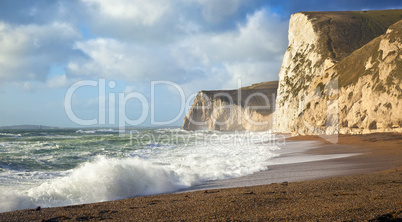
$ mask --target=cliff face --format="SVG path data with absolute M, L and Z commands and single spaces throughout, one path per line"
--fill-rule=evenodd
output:
M 402 18 L 402 10 L 391 10 L 387 11 L 353 12 L 322 12 L 300 13 L 291 16 L 289 31 L 289 46 L 285 54 L 281 70 L 279 74 L 279 84 L 274 125 L 275 131 L 297 134 L 367 133 L 372 132 L 402 132 L 402 93 L 401 89 L 402 69 L 402 21 L 396 22 Z
M 278 82 L 268 82 L 257 84 L 236 90 L 202 91 L 198 93 L 188 114 L 184 120 L 183 129 L 190 130 L 202 130 L 206 129 L 217 130 L 224 130 L 229 131 L 240 130 L 259 131 L 272 129 L 273 120 L 275 107 Z
M 305 12 L 292 15 L 289 27 L 289 46 L 285 54 L 279 76 L 279 83 L 268 83 L 258 84 L 238 90 L 220 91 L 203 91 L 198 94 L 190 111 L 184 121 L 183 128 L 190 130 L 204 129 L 225 130 L 262 130 L 273 129 L 277 132 L 300 134 L 370 133 L 375 132 L 402 132 L 402 10 L 383 10 L 381 11 L 347 12 Z

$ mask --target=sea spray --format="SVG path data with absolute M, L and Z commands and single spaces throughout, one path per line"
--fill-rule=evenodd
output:
M 170 192 L 183 188 L 180 184 L 177 176 L 174 172 L 170 172 L 159 166 L 154 165 L 137 157 L 122 159 L 99 157 L 96 161 L 83 164 L 82 166 L 72 171 L 68 176 L 56 179 L 42 184 L 29 190 L 27 194 L 34 201 L 39 205 L 46 206 L 58 206 L 62 205 L 83 203 L 96 202 L 119 199 L 137 196 Z
M 129 138 L 119 137 L 118 131 L 106 130 L 94 130 L 90 134 L 75 130 L 71 133 L 63 133 L 63 137 L 54 133 L 54 136 L 39 136 L 20 139 L 27 144 L 22 147 L 18 145 L 19 141 L 12 140 L 13 155 L 38 160 L 36 165 L 25 165 L 21 172 L 17 168 L 21 161 L 17 158 L 6 158 L 0 159 L 6 165 L 12 164 L 14 169 L 4 169 L 8 172 L 0 173 L 0 177 L 7 178 L 1 185 L 0 196 L 2 196 L 0 211 L 6 211 L 36 207 L 34 206 L 48 207 L 106 201 L 153 194 L 168 193 L 188 188 L 207 181 L 231 178 L 250 174 L 266 169 L 269 160 L 278 155 L 273 153 L 278 147 L 260 143 L 266 139 L 267 133 L 225 133 L 210 131 L 192 133 L 178 129 L 153 129 L 149 130 L 138 130 L 133 144 L 129 144 Z M 261 135 L 261 140 L 250 140 L 249 135 Z M 46 138 L 50 145 L 40 142 Z M 39 164 L 46 166 L 43 171 Z M 233 143 L 240 140 L 242 143 Z M 73 166 L 78 161 L 82 162 Z
M 151 194 L 155 194 L 174 191 L 185 187 L 180 184 L 178 179 L 174 172 L 169 172 L 159 166 L 153 165 L 147 161 L 136 158 L 117 159 L 111 158 L 99 157 L 96 161 L 86 163 L 74 170 L 67 176 L 45 182 L 37 187 L 34 187 L 26 191 L 13 192 L 7 195 L 8 200 L 2 200 L 2 210 L 8 210 L 37 206 L 49 207 L 85 203 L 106 201 Z

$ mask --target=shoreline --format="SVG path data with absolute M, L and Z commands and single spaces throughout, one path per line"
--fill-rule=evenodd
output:
M 378 216 L 396 213 L 401 208 L 402 194 L 402 134 L 386 133 L 378 133 L 366 135 L 340 135 L 338 144 L 332 144 L 317 136 L 302 136 L 286 138 L 287 143 L 297 143 L 301 141 L 319 141 L 319 145 L 304 152 L 310 155 L 321 155 L 350 153 L 359 154 L 347 157 L 318 161 L 267 166 L 269 170 L 243 177 L 219 181 L 213 181 L 178 193 L 157 195 L 98 203 L 32 210 L 32 209 L 1 213 L 1 220 L 50 220 L 57 221 L 83 219 L 99 219 L 118 220 L 129 218 L 133 220 L 200 220 L 204 219 L 237 220 L 264 220 L 269 219 L 310 220 L 329 216 L 333 219 L 374 219 Z M 348 199 L 354 196 L 351 201 L 356 204 L 350 206 L 343 201 L 334 203 L 330 206 L 323 202 L 323 206 L 315 204 L 324 195 L 329 203 L 337 199 Z M 337 209 L 345 204 L 349 206 L 342 210 L 351 213 L 331 214 L 327 209 Z M 320 210 L 316 212 L 306 209 L 300 211 L 302 201 L 305 206 L 313 206 Z M 258 206 L 250 204 L 263 202 L 267 199 L 271 200 L 270 204 Z M 339 189 L 328 189 L 335 184 Z M 303 193 L 311 193 L 310 197 L 305 197 Z M 309 212 L 310 217 L 306 217 L 305 212 Z M 289 208 L 299 210 L 285 211 Z M 261 213 L 263 207 L 266 212 Z M 299 200 L 294 202 L 288 200 Z
M 328 141 L 335 140 L 330 136 L 323 136 L 326 140 L 318 136 L 303 136 L 289 137 L 285 139 L 287 145 L 283 145 L 282 149 L 295 143 L 296 146 L 300 146 L 300 142 L 307 142 L 308 148 L 303 148 L 301 152 L 291 152 L 288 158 L 299 157 L 296 155 L 304 155 L 321 156 L 316 160 L 301 162 L 297 162 L 283 164 L 272 159 L 271 164 L 267 166 L 268 170 L 259 172 L 241 177 L 207 182 L 204 184 L 192 187 L 188 189 L 180 191 L 178 193 L 212 189 L 221 189 L 239 187 L 245 187 L 261 185 L 267 185 L 273 183 L 307 181 L 328 178 L 370 173 L 382 171 L 395 168 L 402 168 L 402 151 L 395 144 L 399 139 L 402 150 L 402 134 L 386 133 L 377 133 L 366 135 L 340 135 L 336 145 Z M 387 150 L 379 150 L 374 146 L 378 145 L 383 146 Z M 331 155 L 339 155 L 339 157 L 331 157 Z M 325 159 L 325 155 L 329 155 L 328 159 Z M 389 141 L 385 144 L 383 140 Z M 379 137 L 386 137 L 381 140 Z M 280 157 L 279 161 L 285 157 Z M 399 154 L 394 156 L 391 154 Z

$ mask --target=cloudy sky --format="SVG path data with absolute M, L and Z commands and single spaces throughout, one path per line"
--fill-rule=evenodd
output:
M 340 0 L 328 1 L 308 0 L 304 1 L 262 0 L 34 0 L 0 0 L 0 103 L 0 126 L 27 124 L 58 126 L 106 126 L 124 123 L 139 125 L 181 125 L 184 116 L 196 93 L 204 89 L 232 89 L 264 81 L 276 80 L 287 45 L 288 20 L 291 14 L 300 11 L 321 11 L 360 10 L 402 8 L 401 0 Z

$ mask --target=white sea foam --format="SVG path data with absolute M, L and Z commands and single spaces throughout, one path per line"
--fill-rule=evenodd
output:
M 267 165 L 312 161 L 320 159 L 336 158 L 341 156 L 314 156 L 302 154 L 306 149 L 314 147 L 314 143 L 295 143 L 282 149 L 275 145 L 275 137 L 265 132 L 227 133 L 215 131 L 183 132 L 179 129 L 163 129 L 147 134 L 139 131 L 131 138 L 137 140 L 134 148 L 124 150 L 120 158 L 108 156 L 108 151 L 127 147 L 118 145 L 116 147 L 99 147 L 97 152 L 101 150 L 100 156 L 90 158 L 75 168 L 70 170 L 48 171 L 42 170 L 31 172 L 26 172 L 5 168 L 0 177 L 0 198 L 0 212 L 29 208 L 33 208 L 37 206 L 48 207 L 113 200 L 138 196 L 173 192 L 188 188 L 208 181 L 232 178 L 251 174 L 267 169 Z M 74 155 L 73 157 L 93 156 L 92 151 L 79 149 L 63 154 L 56 152 L 49 154 L 35 156 L 37 161 L 50 162 L 59 160 L 51 155 Z M 3 144 L 7 146 L 12 145 L 20 148 L 20 152 L 34 150 L 39 144 L 42 149 L 51 151 L 52 146 L 43 146 L 39 143 L 18 142 L 14 144 Z M 169 141 L 158 140 L 159 135 L 166 135 Z M 16 148 L 6 151 L 12 154 Z M 21 159 L 27 158 L 21 155 Z M 273 158 L 282 155 L 283 157 Z
M 238 135 L 233 134 L 220 134 L 209 141 L 199 144 L 173 146 L 159 145 L 133 151 L 128 158 L 117 158 L 99 157 L 65 173 L 67 175 L 54 179 L 50 179 L 30 187 L 10 188 L 6 187 L 0 191 L 0 211 L 8 211 L 38 206 L 47 207 L 96 202 L 146 195 L 172 192 L 188 188 L 206 181 L 231 178 L 251 174 L 266 169 L 267 162 L 276 155 L 271 152 L 278 147 L 263 145 L 257 145 Z
M 21 134 L 17 134 L 7 133 L 0 133 L 0 136 L 9 137 L 21 137 Z
M 131 131 L 127 130 L 111 129 L 98 129 L 86 130 L 80 129 L 75 132 L 77 133 L 83 134 L 87 134 L 104 133 L 128 133 Z

